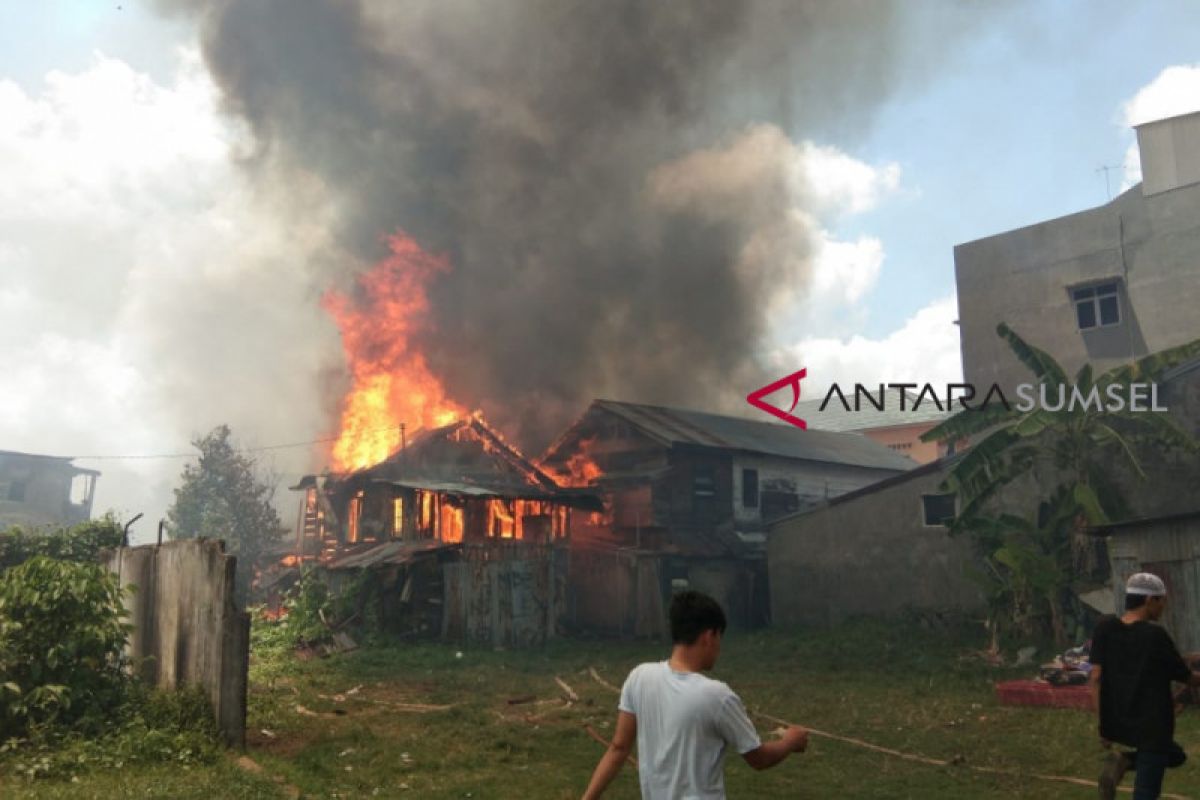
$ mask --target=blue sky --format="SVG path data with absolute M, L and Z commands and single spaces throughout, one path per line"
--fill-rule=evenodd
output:
M 904 192 L 855 219 L 844 233 L 868 233 L 882 239 L 888 256 L 875 289 L 867 298 L 871 313 L 862 333 L 879 336 L 892 329 L 928 299 L 953 290 L 953 245 L 1102 204 L 1107 199 L 1102 165 L 1116 166 L 1111 178 L 1114 194 L 1119 185 L 1121 164 L 1134 135 L 1122 122 L 1121 106 L 1168 66 L 1200 63 L 1200 4 L 1179 2 L 1128 3 L 1061 1 L 1018 4 L 982 31 L 983 35 L 946 61 L 935 79 L 893 95 L 855 155 L 869 162 L 894 161 L 902 167 Z
M 196 55 L 192 25 L 160 17 L 143 2 L 62 0 L 34 3 L 0 0 L 0 239 L 0 354 L 12 382 L 30 391 L 0 395 L 0 447 L 52 453 L 138 453 L 186 450 L 189 437 L 227 420 L 254 445 L 298 441 L 328 432 L 327 408 L 296 408 L 263 417 L 261 403 L 239 402 L 239 395 L 311 396 L 310 377 L 339 352 L 337 338 L 308 288 L 292 278 L 303 247 L 321 247 L 321 232 L 262 224 L 228 154 L 238 139 L 216 112 L 217 98 Z M 932 68 L 903 80 L 863 126 L 794 130 L 756 128 L 700 157 L 665 166 L 660 176 L 680 178 L 736 150 L 762 168 L 799 166 L 833 178 L 820 228 L 834 260 L 813 300 L 783 308 L 773 344 L 782 375 L 804 365 L 829 379 L 884 380 L 894 372 L 952 379 L 957 362 L 952 248 L 955 244 L 1091 207 L 1107 200 L 1102 165 L 1110 165 L 1112 192 L 1118 191 L 1132 137 L 1123 108 L 1171 67 L 1192 68 L 1158 107 L 1200 109 L 1200 3 L 1061 0 L 999 4 L 989 10 L 970 37 L 924 59 Z M 103 461 L 99 505 L 162 514 L 180 463 Z M 253 370 L 223 373 L 182 322 L 207 316 L 227 323 L 211 335 L 229 337 L 226 348 L 243 350 Z M 939 17 L 965 7 L 924 1 L 903 6 L 910 31 L 934 30 Z M 232 248 L 266 254 L 264 273 L 242 274 L 222 257 Z M 302 451 L 270 465 L 285 476 L 309 468 Z M 204 398 L 197 417 L 183 423 L 173 409 L 194 396 Z M 262 322 L 272 323 L 244 342 L 236 338 L 243 321 Z M 200 279 L 220 306 L 196 307 Z M 306 308 L 304 315 L 271 316 L 286 306 Z M 257 296 L 274 299 L 271 310 L 243 298 Z M 713 188 L 698 182 L 693 203 Z

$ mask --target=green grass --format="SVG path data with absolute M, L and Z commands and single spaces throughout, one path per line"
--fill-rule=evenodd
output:
M 260 653 L 251 669 L 248 755 L 265 770 L 251 775 L 227 760 L 183 769 L 155 765 L 81 774 L 77 783 L 0 779 L 0 796 L 16 798 L 283 798 L 288 784 L 310 798 L 577 798 L 604 749 L 582 730 L 586 723 L 607 736 L 615 718 L 615 695 L 588 676 L 589 666 L 618 686 L 633 664 L 666 655 L 661 645 L 564 640 L 539 650 L 500 652 L 449 646 L 426 644 L 368 650 L 307 662 Z M 998 707 L 993 695 L 994 680 L 1026 675 L 1030 670 L 997 670 L 959 660 L 964 651 L 982 644 L 973 637 L 877 623 L 855 623 L 834 631 L 778 632 L 728 637 L 716 676 L 730 683 L 750 708 L 820 729 L 940 759 L 962 758 L 967 766 L 929 767 L 814 736 L 807 752 L 759 774 L 735 758 L 726 761 L 728 795 L 735 798 L 1092 798 L 1096 789 L 971 772 L 971 765 L 1094 779 L 1100 755 L 1093 716 L 1079 711 Z M 1166 791 L 1200 798 L 1200 769 L 1190 764 L 1167 774 Z M 1180 717 L 1178 740 L 1200 757 L 1200 713 L 1191 710 Z M 636 773 L 627 766 L 607 797 L 638 798 Z M 559 699 L 556 674 L 578 691 L 582 702 L 568 706 Z M 403 703 L 446 704 L 450 709 L 419 714 L 396 707 Z M 533 694 L 542 702 L 510 705 L 508 699 Z M 321 716 L 297 713 L 297 705 Z M 764 734 L 774 726 L 760 722 Z

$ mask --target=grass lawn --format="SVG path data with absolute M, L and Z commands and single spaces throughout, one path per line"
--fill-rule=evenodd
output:
M 613 730 L 616 696 L 590 676 L 589 667 L 617 686 L 636 662 L 666 657 L 662 645 L 565 640 L 535 651 L 493 652 L 429 644 L 366 650 L 308 662 L 278 657 L 255 659 L 251 674 L 248 757 L 263 770 L 253 774 L 227 760 L 183 770 L 162 765 L 81 774 L 76 782 L 45 780 L 29 783 L 0 776 L 0 796 L 8 798 L 284 798 L 290 796 L 333 798 L 578 798 L 603 748 L 583 731 L 588 723 L 604 736 Z M 940 759 L 962 758 L 963 766 L 931 767 L 814 736 L 808 752 L 758 774 L 736 758 L 726 760 L 726 786 L 732 798 L 1093 798 L 1096 789 L 970 771 L 969 765 L 1094 779 L 1100 754 L 1093 717 L 1081 711 L 1006 708 L 996 705 L 992 685 L 997 678 L 1026 677 L 1031 670 L 995 670 L 959 660 L 975 642 L 963 637 L 877 623 L 855 623 L 834 631 L 774 632 L 727 637 L 716 676 L 730 683 L 750 708 L 830 732 Z M 1200 767 L 1190 763 L 1168 774 L 1165 791 L 1200 799 Z M 1177 738 L 1194 757 L 1200 756 L 1200 712 L 1188 711 L 1180 718 Z M 635 772 L 627 766 L 607 797 L 638 798 Z M 554 676 L 562 677 L 578 694 L 581 702 L 566 705 Z M 449 707 L 431 711 L 413 710 L 413 704 Z M 509 699 L 531 697 L 536 701 L 510 705 Z M 775 726 L 762 721 L 764 735 Z

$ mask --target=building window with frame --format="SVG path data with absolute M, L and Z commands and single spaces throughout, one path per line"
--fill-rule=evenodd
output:
M 757 469 L 746 468 L 742 470 L 742 493 L 743 507 L 748 508 L 758 508 L 759 504 L 759 492 L 758 473 Z
M 921 494 L 923 524 L 927 527 L 945 527 L 957 515 L 956 495 L 952 493 L 944 493 L 940 494 Z
M 1116 281 L 1071 289 L 1071 295 L 1075 308 L 1079 330 L 1088 330 L 1094 328 L 1120 324 L 1120 305 L 1118 291 L 1118 285 Z

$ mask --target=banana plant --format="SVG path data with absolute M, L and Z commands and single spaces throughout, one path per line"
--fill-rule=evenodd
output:
M 955 442 L 974 437 L 979 440 L 958 457 L 940 488 L 958 495 L 958 512 L 948 525 L 952 534 L 970 533 L 985 566 L 984 578 L 995 622 L 1003 607 L 1010 625 L 1023 628 L 1033 602 L 1046 601 L 1055 639 L 1061 645 L 1064 639 L 1062 589 L 1076 576 L 1093 572 L 1100 566 L 1086 528 L 1130 516 L 1130 509 L 1117 476 L 1123 471 L 1143 480 L 1147 477 L 1141 456 L 1148 448 L 1177 449 L 1195 454 L 1200 445 L 1166 414 L 1076 407 L 1066 402 L 1055 412 L 1036 405 L 1026 412 L 999 404 L 961 411 L 921 436 L 923 441 Z M 1170 368 L 1200 356 L 1200 339 L 1110 369 L 1097 376 L 1089 363 L 1079 369 L 1072 384 L 1086 397 L 1094 388 L 1104 398 L 1111 385 L 1128 391 L 1129 384 L 1155 382 Z M 1002 322 L 996 329 L 1038 384 L 1054 394 L 1070 391 L 1066 372 L 1052 356 L 1024 340 Z M 1040 483 L 1040 519 L 1029 520 L 1014 514 L 987 515 L 984 509 L 997 492 L 1020 477 L 1032 473 Z
M 1076 407 L 1068 402 L 1054 412 L 1037 406 L 1025 411 L 992 402 L 981 409 L 964 409 L 924 434 L 921 440 L 945 442 L 980 437 L 978 442 L 965 451 L 950 470 L 942 490 L 957 493 L 960 509 L 951 527 L 953 531 L 980 513 L 985 503 L 1001 488 L 1039 466 L 1048 466 L 1069 485 L 1079 511 L 1089 524 L 1103 524 L 1127 513 L 1128 507 L 1117 485 L 1112 464 L 1123 463 L 1134 476 L 1146 478 L 1138 447 L 1147 445 L 1196 452 L 1200 445 L 1166 414 Z M 1109 387 L 1156 381 L 1167 369 L 1200 356 L 1200 339 L 1095 374 L 1092 366 L 1086 363 L 1076 374 L 1073 383 L 1085 396 L 1095 389 L 1103 398 Z M 1070 391 L 1065 371 L 1050 354 L 1026 342 L 1003 322 L 996 329 L 1035 380 L 1053 393 Z M 1062 482 L 1049 487 L 1055 491 Z

